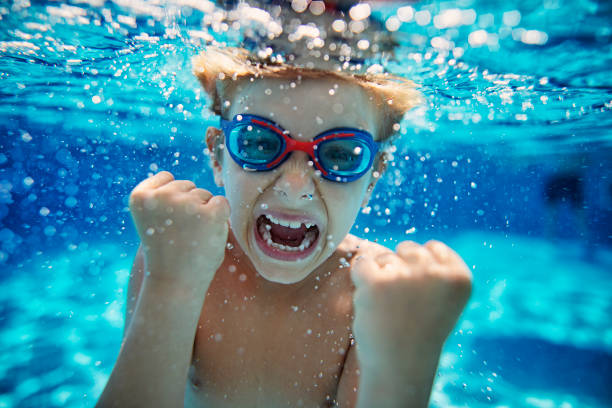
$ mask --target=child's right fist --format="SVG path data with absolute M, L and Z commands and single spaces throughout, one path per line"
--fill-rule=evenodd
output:
M 223 260 L 228 234 L 229 204 L 223 196 L 213 196 L 210 192 L 196 187 L 193 182 L 186 180 L 175 180 L 171 173 L 163 171 L 143 181 L 132 191 L 129 201 L 130 210 L 143 245 L 147 276 L 191 287 L 209 284 Z

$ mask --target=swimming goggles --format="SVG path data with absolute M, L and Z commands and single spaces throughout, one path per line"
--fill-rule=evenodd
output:
M 238 114 L 231 121 L 221 118 L 221 127 L 225 135 L 225 145 L 230 155 L 236 163 L 246 170 L 259 171 L 269 171 L 281 165 L 290 155 L 294 151 L 302 151 L 308 154 L 312 160 L 314 166 L 325 179 L 338 182 L 348 182 L 356 180 L 368 172 L 379 148 L 378 143 L 374 141 L 372 135 L 366 131 L 352 128 L 335 128 L 324 132 L 318 135 L 311 141 L 299 141 L 292 138 L 289 133 L 277 124 L 265 118 L 256 115 L 246 114 Z

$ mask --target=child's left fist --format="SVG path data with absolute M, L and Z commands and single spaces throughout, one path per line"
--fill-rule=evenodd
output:
M 439 352 L 446 338 L 455 324 L 470 295 L 472 278 L 471 272 L 460 257 L 442 242 L 430 241 L 423 245 L 408 241 L 400 243 L 394 252 L 377 244 L 365 241 L 360 244 L 360 248 L 352 263 L 352 278 L 355 285 L 353 330 L 358 349 L 359 360 L 362 367 L 397 363 L 405 353 Z

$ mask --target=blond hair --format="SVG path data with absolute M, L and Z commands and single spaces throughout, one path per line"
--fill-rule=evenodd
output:
M 303 79 L 316 79 L 320 78 L 335 79 L 359 86 L 367 92 L 373 99 L 374 103 L 380 110 L 379 142 L 388 142 L 397 131 L 396 124 L 400 122 L 405 112 L 420 104 L 422 99 L 413 82 L 404 78 L 388 74 L 378 74 L 372 73 L 358 74 L 350 72 L 328 70 L 291 65 L 277 59 L 267 58 L 260 58 L 241 48 L 226 48 L 208 47 L 205 51 L 193 58 L 194 73 L 212 100 L 212 111 L 218 115 L 222 115 L 222 98 L 228 84 L 250 78 Z

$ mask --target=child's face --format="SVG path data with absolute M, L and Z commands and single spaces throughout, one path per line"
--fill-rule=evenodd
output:
M 224 148 L 223 158 L 216 172 L 221 176 L 230 205 L 232 230 L 238 242 L 261 276 L 271 281 L 288 284 L 301 281 L 330 256 L 349 231 L 361 206 L 369 198 L 368 186 L 376 181 L 372 169 L 355 181 L 345 183 L 326 180 L 317 175 L 308 155 L 301 151 L 294 151 L 288 159 L 274 170 L 254 172 L 245 170 L 236 163 Z M 302 141 L 310 141 L 321 132 L 338 127 L 348 127 L 366 130 L 376 138 L 377 118 L 375 107 L 363 90 L 356 85 L 325 79 L 295 81 L 275 79 L 260 79 L 251 83 L 246 81 L 233 93 L 226 119 L 231 119 L 238 114 L 253 114 L 272 120 L 289 132 L 292 138 Z M 279 246 L 282 241 L 294 245 L 289 251 Z M 283 221 L 295 224 L 283 226 Z M 304 245 L 302 250 L 297 246 L 300 242 Z

